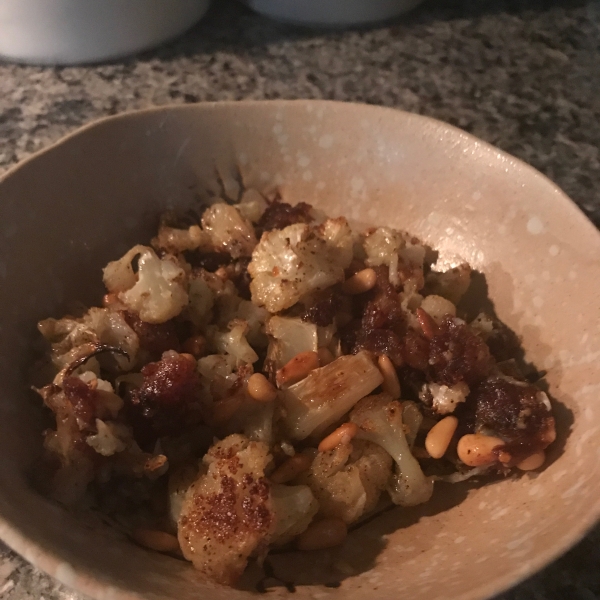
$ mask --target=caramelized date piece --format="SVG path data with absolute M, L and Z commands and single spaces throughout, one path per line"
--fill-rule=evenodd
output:
M 465 381 L 469 386 L 483 380 L 489 372 L 492 362 L 492 358 L 488 347 L 484 341 L 479 337 L 461 320 L 448 316 L 442 323 L 438 330 L 429 343 L 429 360 L 430 370 L 433 380 L 444 385 L 452 386 L 460 381 Z
M 329 289 L 320 294 L 304 311 L 301 316 L 302 320 L 312 322 L 318 326 L 325 327 L 333 323 L 334 317 L 339 304 L 339 299 L 333 290 Z
M 313 219 L 310 214 L 313 207 L 309 204 L 301 202 L 294 206 L 276 199 L 267 208 L 256 225 L 257 234 L 267 231 L 278 229 L 282 229 L 290 225 L 298 223 L 311 223 Z
M 92 389 L 83 381 L 77 377 L 68 377 L 63 380 L 62 386 L 66 400 L 70 403 L 79 428 L 83 430 L 93 428 L 95 420 L 98 400 L 97 399 L 97 391 Z
M 493 431 L 507 442 L 506 449 L 513 457 L 513 461 L 524 458 L 547 447 L 555 438 L 555 424 L 546 395 L 533 385 L 503 377 L 491 377 L 478 386 L 469 400 L 475 407 L 475 427 Z
M 153 324 L 142 321 L 138 316 L 133 313 L 127 311 L 123 313 L 125 320 L 138 336 L 140 343 L 140 347 L 148 352 L 153 359 L 158 358 L 167 350 L 180 351 L 180 345 L 174 321 L 172 320 L 159 324 Z
M 182 428 L 189 424 L 199 422 L 200 404 L 200 379 L 195 362 L 182 355 L 171 353 L 159 361 L 148 364 L 141 369 L 144 380 L 140 388 L 132 391 L 130 399 L 132 407 L 146 420 L 150 422 L 154 430 L 162 434 L 180 433 Z

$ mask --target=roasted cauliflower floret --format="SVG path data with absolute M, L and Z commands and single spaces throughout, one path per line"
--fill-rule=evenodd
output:
M 259 357 L 247 341 L 246 336 L 249 330 L 248 322 L 238 319 L 233 319 L 228 326 L 228 331 L 224 332 L 219 331 L 213 332 L 211 336 L 215 347 L 218 353 L 223 354 L 227 354 L 235 358 L 238 364 L 243 363 L 251 364 L 257 361 Z
M 265 469 L 271 459 L 267 445 L 259 442 L 252 442 L 240 435 L 231 435 L 211 447 L 203 459 L 203 468 L 199 476 L 187 491 L 183 500 L 178 522 L 178 537 L 184 557 L 209 579 L 218 583 L 229 585 L 234 584 L 242 574 L 250 555 L 265 552 L 275 524 L 269 483 L 264 475 Z
M 427 250 L 419 241 L 403 232 L 387 227 L 381 227 L 367 233 L 364 238 L 363 246 L 366 257 L 365 263 L 372 267 L 384 265 L 389 268 L 389 280 L 392 285 L 398 286 L 411 277 L 422 279 L 422 270 L 426 256 Z
M 234 207 L 224 203 L 216 203 L 207 209 L 202 216 L 202 223 L 203 229 L 209 236 L 214 249 L 219 252 L 228 252 L 234 259 L 243 256 L 250 256 L 257 242 L 252 224 L 240 215 L 240 212 Z
M 136 246 L 121 258 L 108 264 L 104 271 L 104 282 L 109 292 L 116 293 L 119 300 L 132 312 L 138 314 L 141 320 L 150 323 L 163 323 L 178 315 L 187 304 L 189 300 L 187 291 L 186 274 L 173 257 L 167 255 L 160 259 L 150 247 Z M 134 274 L 132 262 L 137 255 L 138 272 Z
M 444 272 L 431 271 L 426 278 L 427 293 L 436 294 L 449 300 L 456 305 L 469 288 L 471 280 L 471 268 L 467 263 L 463 263 Z
M 357 437 L 377 444 L 387 451 L 396 463 L 396 471 L 389 481 L 387 489 L 394 503 L 403 506 L 411 506 L 428 501 L 432 495 L 433 483 L 431 479 L 425 477 L 418 462 L 411 453 L 404 429 L 402 417 L 402 406 L 385 393 L 365 398 L 358 403 L 350 414 L 350 420 L 360 427 Z
M 128 357 L 118 355 L 114 356 L 124 370 L 132 365 L 138 353 L 140 342 L 138 336 L 126 321 L 122 313 L 100 308 L 91 308 L 82 318 L 65 317 L 59 320 L 51 318 L 41 321 L 38 325 L 38 330 L 51 345 L 51 356 L 53 364 L 60 369 L 90 353 L 90 344 L 101 344 L 122 349 Z
M 319 509 L 319 505 L 310 488 L 305 485 L 289 485 L 271 484 L 272 509 L 275 515 L 275 528 L 270 542 L 276 546 L 284 545 L 305 531 Z
M 236 206 L 242 217 L 253 223 L 257 223 L 261 218 L 268 206 L 266 199 L 257 191 L 252 189 L 247 189 L 243 194 L 239 202 Z
M 344 218 L 330 219 L 315 228 L 303 223 L 293 224 L 281 230 L 276 230 L 265 233 L 254 250 L 248 271 L 252 278 L 250 286 L 253 301 L 274 313 L 290 307 L 308 293 L 328 287 L 344 280 L 344 270 L 349 266 L 352 259 L 353 238 L 348 222 Z
M 433 382 L 424 384 L 422 389 L 419 395 L 421 400 L 425 403 L 432 406 L 433 409 L 437 414 L 442 415 L 453 413 L 459 404 L 465 402 L 470 390 L 467 384 L 461 381 L 452 386 L 442 385 Z
M 210 236 L 201 229 L 199 225 L 193 225 L 186 229 L 177 228 L 171 227 L 165 224 L 161 224 L 157 236 L 151 240 L 152 246 L 156 249 L 172 254 L 177 254 L 186 251 L 198 249 L 207 250 L 211 248 Z
M 373 443 L 362 440 L 355 440 L 351 443 L 340 444 L 330 451 L 317 454 L 308 472 L 298 480 L 309 486 L 313 492 L 320 506 L 320 512 L 323 516 L 340 518 L 349 524 L 357 520 L 376 506 L 381 493 L 386 487 L 391 476 L 392 458 L 384 449 Z
M 280 368 L 301 352 L 311 351 L 316 352 L 318 348 L 318 330 L 316 325 L 298 318 L 285 317 L 274 315 L 267 320 L 266 331 L 270 339 L 266 357 L 275 363 L 276 368 Z

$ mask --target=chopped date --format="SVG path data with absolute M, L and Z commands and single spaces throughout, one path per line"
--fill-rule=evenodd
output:
M 378 356 L 386 354 L 396 367 L 401 366 L 404 362 L 402 338 L 398 334 L 388 329 L 372 329 L 368 332 L 359 332 L 354 347 L 354 352 L 365 350 L 372 352 Z
M 150 363 L 144 366 L 141 371 L 144 379 L 141 388 L 131 391 L 130 402 L 145 419 L 150 420 L 154 429 L 162 433 L 176 432 L 193 418 L 197 418 L 199 409 L 201 385 L 200 378 L 194 363 L 182 355 L 173 355 L 164 358 L 157 362 Z
M 340 334 L 343 347 L 347 352 L 356 353 L 361 350 L 367 350 L 378 355 L 386 354 L 397 367 L 405 362 L 403 340 L 406 334 L 407 327 L 406 316 L 402 308 L 398 294 L 388 281 L 388 268 L 381 266 L 374 268 L 377 278 L 376 285 L 367 293 L 358 295 L 353 298 L 353 312 L 356 318 L 343 328 Z
M 173 320 L 160 324 L 153 324 L 142 321 L 138 316 L 131 312 L 124 311 L 123 315 L 128 325 L 132 328 L 139 338 L 141 348 L 147 351 L 153 359 L 158 358 L 167 350 L 180 351 L 180 344 L 177 333 L 177 328 Z
M 526 457 L 534 452 L 546 448 L 555 438 L 555 429 L 554 418 L 542 400 L 540 390 L 532 385 L 502 377 L 491 377 L 477 387 L 468 401 L 474 405 L 476 427 L 489 429 L 506 440 L 508 451 L 514 456 Z
M 450 386 L 464 380 L 469 385 L 475 384 L 486 377 L 492 365 L 492 360 L 489 349 L 485 342 L 479 337 L 461 320 L 447 316 L 429 343 L 429 360 L 430 372 L 433 380 L 439 383 Z
M 332 324 L 339 304 L 339 299 L 335 293 L 331 290 L 327 290 L 317 298 L 307 307 L 301 315 L 302 320 L 311 322 L 321 327 L 325 327 Z
M 68 377 L 63 380 L 62 387 L 67 401 L 71 404 L 78 426 L 82 430 L 92 428 L 95 421 L 97 406 L 97 392 L 89 387 L 86 383 L 77 377 Z
M 429 341 L 420 333 L 410 328 L 403 339 L 402 352 L 402 356 L 404 361 L 408 366 L 423 372 L 427 371 L 429 364 Z
M 374 268 L 377 277 L 376 284 L 373 289 L 366 293 L 367 301 L 362 311 L 362 327 L 365 332 L 369 332 L 375 329 L 390 329 L 399 335 L 403 335 L 406 329 L 406 318 L 400 302 L 398 294 L 390 283 L 388 277 L 388 268 L 381 266 Z
M 271 202 L 256 225 L 257 233 L 278 229 L 282 229 L 290 225 L 298 223 L 309 223 L 313 221 L 311 214 L 312 206 L 309 204 L 301 202 L 294 206 L 277 199 Z

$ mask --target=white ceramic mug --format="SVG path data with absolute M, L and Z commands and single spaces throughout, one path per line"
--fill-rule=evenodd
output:
M 94 62 L 116 58 L 155 46 L 182 33 L 200 19 L 207 9 L 211 0 L 0 0 L 0 57 L 18 61 L 42 64 L 66 64 Z
M 279 20 L 298 24 L 324 26 L 346 26 L 378 22 L 394 17 L 413 8 L 422 2 L 422 0 L 246 0 L 247 4 L 257 12 Z

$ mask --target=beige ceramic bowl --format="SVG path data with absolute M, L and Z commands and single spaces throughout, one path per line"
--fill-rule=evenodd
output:
M 104 120 L 82 130 L 17 167 L 0 181 L 0 390 L 0 536 L 17 551 L 61 581 L 98 599 L 243 599 L 249 593 L 202 584 L 188 564 L 138 548 L 87 518 L 74 516 L 38 495 L 30 484 L 30 469 L 40 451 L 40 404 L 28 395 L 26 373 L 38 318 L 60 314 L 69 299 L 98 303 L 102 266 L 132 244 L 149 238 L 159 212 L 168 207 L 188 207 L 214 192 L 237 196 L 241 184 L 263 190 L 280 189 L 286 201 L 310 201 L 333 215 L 343 214 L 361 222 L 406 228 L 437 247 L 449 262 L 461 256 L 484 273 L 499 316 L 522 335 L 528 358 L 547 371 L 551 392 L 557 403 L 559 439 L 546 470 L 478 488 L 439 486 L 433 503 L 413 510 L 397 510 L 354 532 L 340 554 L 329 552 L 272 558 L 276 575 L 300 584 L 294 599 L 386 600 L 390 598 L 474 600 L 490 596 L 526 577 L 569 548 L 595 523 L 600 513 L 600 455 L 598 448 L 600 421 L 600 293 L 600 235 L 562 192 L 532 168 L 452 127 L 426 118 L 388 109 L 335 103 L 301 101 L 209 104 L 152 110 Z M 343 580 L 339 589 L 318 585 Z M 288 595 L 281 586 L 270 597 Z

